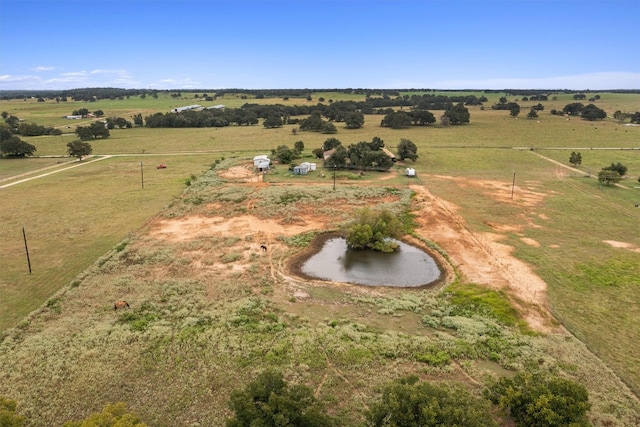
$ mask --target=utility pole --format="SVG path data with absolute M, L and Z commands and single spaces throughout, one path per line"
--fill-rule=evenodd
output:
M 512 186 L 511 199 L 513 199 L 514 193 L 515 183 L 516 171 L 513 171 L 513 177 Z
M 141 179 L 142 190 L 143 188 L 144 190 L 144 181 L 143 166 L 143 162 L 140 162 Z
M 336 186 L 336 176 L 337 164 L 334 164 L 333 182 L 333 189 L 335 192 Z
M 30 260 L 27 242 L 25 229 L 23 226 L 22 230 L 23 232 L 23 236 L 25 247 L 26 254 L 28 265 L 30 275 L 31 273 L 32 275 L 32 270 Z

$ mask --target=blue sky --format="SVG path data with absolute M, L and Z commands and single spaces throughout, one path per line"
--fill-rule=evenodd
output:
M 302 88 L 567 89 L 640 89 L 640 0 L 250 0 L 0 0 L 0 89 L 60 89 L 92 87 L 150 88 L 155 89 Z

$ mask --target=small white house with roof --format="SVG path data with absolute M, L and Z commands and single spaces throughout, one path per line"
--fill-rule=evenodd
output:
M 268 155 L 258 155 L 253 158 L 254 167 L 257 171 L 262 172 L 270 169 L 270 159 L 266 156 Z

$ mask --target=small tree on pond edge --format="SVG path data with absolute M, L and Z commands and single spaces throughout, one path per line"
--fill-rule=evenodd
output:
M 349 225 L 345 228 L 344 232 L 347 245 L 350 249 L 371 249 L 386 252 L 392 252 L 397 249 L 400 245 L 389 239 L 401 237 L 405 227 L 395 214 L 387 210 L 372 210 L 368 208 L 364 208 L 357 213 L 357 218 Z

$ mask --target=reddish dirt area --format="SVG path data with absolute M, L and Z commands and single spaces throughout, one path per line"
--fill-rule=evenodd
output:
M 549 310 L 546 283 L 532 271 L 531 267 L 513 256 L 513 248 L 500 242 L 504 233 L 515 230 L 494 227 L 492 233 L 480 233 L 472 231 L 457 212 L 457 206 L 430 193 L 424 185 L 414 185 L 410 187 L 416 193 L 415 202 L 418 234 L 438 244 L 447 253 L 452 264 L 462 276 L 463 282 L 479 284 L 494 289 L 505 291 L 513 303 L 533 330 L 545 333 L 560 333 L 561 329 L 555 322 Z M 284 245 L 275 237 L 290 236 L 313 230 L 325 230 L 335 227 L 330 217 L 324 216 L 314 210 L 301 207 L 297 213 L 298 222 L 284 224 L 276 219 L 264 219 L 250 213 L 232 217 L 195 215 L 174 219 L 159 220 L 151 229 L 151 235 L 157 238 L 181 241 L 218 234 L 241 237 L 251 235 L 256 237 L 250 250 L 260 250 L 260 243 L 268 244 L 270 258 L 276 252 L 283 253 Z M 224 176 L 228 179 L 235 179 L 251 185 L 276 185 L 262 183 L 261 176 L 252 172 L 248 167 L 242 166 L 228 169 Z M 470 182 L 466 180 L 466 185 L 472 185 L 496 198 L 508 197 L 508 191 L 504 191 L 504 183 L 485 181 Z M 271 258 L 272 276 L 278 275 L 282 278 L 289 278 L 282 259 L 275 260 Z M 534 204 L 542 198 L 542 194 L 531 191 L 521 197 L 521 203 Z M 523 238 L 525 244 L 536 246 L 537 241 Z

